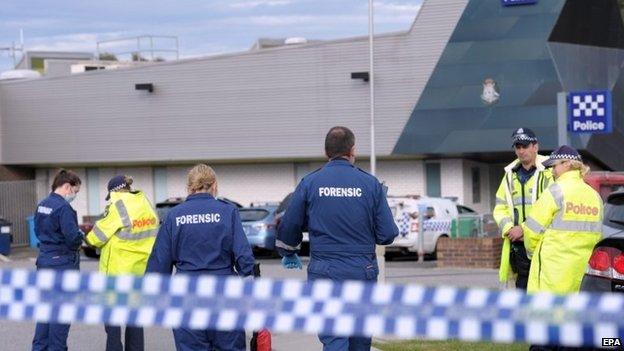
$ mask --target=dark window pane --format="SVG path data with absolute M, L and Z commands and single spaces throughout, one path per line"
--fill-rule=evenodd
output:
M 425 166 L 426 172 L 427 196 L 432 197 L 441 197 L 441 172 L 439 163 L 428 163 Z
M 261 209 L 241 209 L 240 212 L 240 216 L 242 221 L 256 221 L 261 220 L 265 218 L 269 215 L 269 211 Z

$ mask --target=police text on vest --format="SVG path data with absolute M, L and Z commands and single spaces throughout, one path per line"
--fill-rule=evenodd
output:
M 362 188 L 349 188 L 327 187 L 319 187 L 319 197 L 362 197 Z
M 180 216 L 176 217 L 176 227 L 184 224 L 195 224 L 212 223 L 216 223 L 220 222 L 221 216 L 219 213 L 206 213 L 204 214 L 197 214 Z

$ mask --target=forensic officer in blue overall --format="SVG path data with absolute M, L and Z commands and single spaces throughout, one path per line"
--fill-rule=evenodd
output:
M 55 177 L 52 184 L 52 191 L 48 197 L 39 203 L 34 217 L 35 233 L 39 241 L 39 252 L 36 262 L 37 269 L 72 270 L 79 270 L 79 249 L 85 234 L 78 228 L 77 214 L 70 204 L 80 190 L 81 182 L 80 178 L 72 171 L 61 170 Z M 48 351 L 67 350 L 67 340 L 70 324 L 44 323 L 37 323 L 32 345 L 32 351 Z
M 189 194 L 185 202 L 171 209 L 159 230 L 152 252 L 148 261 L 146 272 L 156 272 L 170 274 L 175 264 L 177 273 L 199 275 L 199 274 L 252 276 L 253 272 L 254 259 L 251 248 L 244 233 L 238 209 L 229 203 L 215 199 L 217 191 L 217 178 L 212 168 L 204 164 L 199 164 L 189 171 L 187 187 Z M 193 330 L 185 328 L 180 328 L 173 331 L 177 351 L 204 350 L 245 350 L 246 343 L 244 331 L 229 331 Z
M 379 273 L 375 253 L 375 245 L 389 245 L 399 233 L 386 199 L 384 188 L 375 177 L 355 167 L 355 136 L 347 127 L 332 127 L 325 137 L 325 151 L 329 161 L 324 167 L 306 176 L 297 187 L 278 229 L 276 245 L 283 258 L 282 263 L 286 269 L 303 268 L 297 253 L 302 240 L 302 231 L 308 228 L 310 245 L 310 262 L 308 268 L 308 280 L 318 279 L 376 281 Z M 360 337 L 337 337 L 326 335 L 318 335 L 326 350 L 370 350 L 372 339 Z

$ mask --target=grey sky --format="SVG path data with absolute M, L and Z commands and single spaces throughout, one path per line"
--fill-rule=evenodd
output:
M 19 41 L 19 28 L 24 29 L 26 49 L 35 50 L 85 51 L 95 52 L 95 41 L 147 34 L 179 36 L 180 52 L 182 58 L 246 50 L 260 37 L 304 37 L 310 39 L 331 39 L 365 35 L 368 31 L 368 0 L 362 0 L 143 0 L 112 0 L 92 1 L 70 0 L 3 0 L 0 11 L 0 47 L 9 46 L 12 41 Z M 376 15 L 375 26 L 378 33 L 408 29 L 420 7 L 422 0 L 375 0 Z M 0 58 L 0 72 L 12 68 L 12 61 L 4 52 Z M 156 46 L 172 48 L 172 42 L 157 42 Z M 111 46 L 110 51 L 125 51 L 127 47 Z

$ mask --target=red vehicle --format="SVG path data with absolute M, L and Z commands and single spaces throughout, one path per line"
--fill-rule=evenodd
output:
M 603 227 L 602 226 L 603 239 L 595 245 L 594 249 L 581 284 L 581 291 L 613 292 L 624 293 L 624 172 L 591 172 L 585 177 L 585 181 L 597 191 L 605 201 Z
M 602 198 L 605 202 L 607 198 L 612 192 L 619 190 L 624 189 L 624 172 L 597 171 L 588 173 L 585 177 L 585 182 L 588 184 L 598 192 Z

